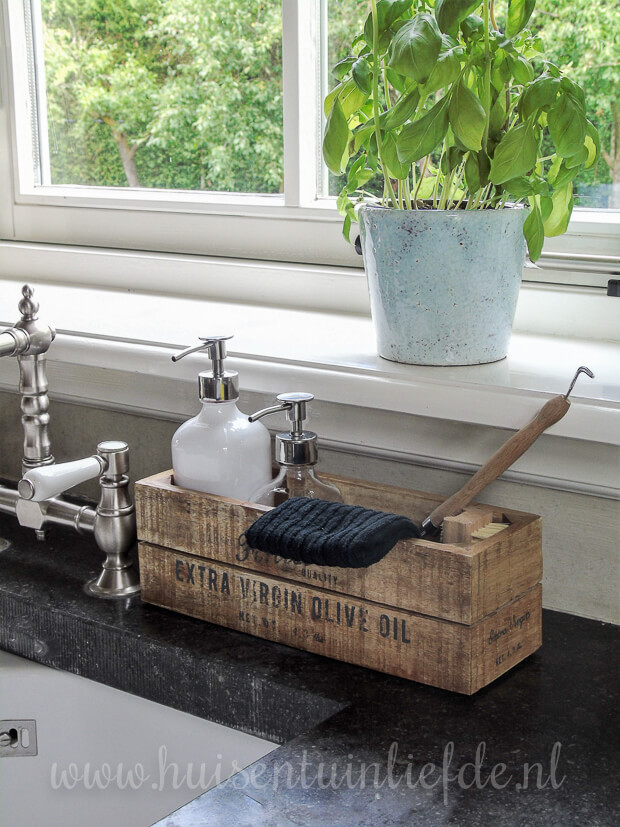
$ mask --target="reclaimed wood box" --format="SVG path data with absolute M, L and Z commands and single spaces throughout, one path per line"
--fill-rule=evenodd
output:
M 492 537 L 456 543 L 424 539 L 401 540 L 382 560 L 365 569 L 347 569 L 306 565 L 241 547 L 239 536 L 269 508 L 174 486 L 170 470 L 136 483 L 136 495 L 142 599 L 152 604 L 301 649 L 464 694 L 474 694 L 541 646 L 541 518 L 521 512 L 491 508 L 493 521 L 510 524 Z M 420 523 L 442 499 L 427 493 L 324 475 L 340 488 L 346 503 L 403 514 Z

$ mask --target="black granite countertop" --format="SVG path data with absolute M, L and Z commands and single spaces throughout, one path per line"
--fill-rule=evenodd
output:
M 83 584 L 96 574 L 102 557 L 92 541 L 54 528 L 43 545 L 8 517 L 0 516 L 0 536 L 10 542 L 0 553 L 0 647 L 52 667 L 63 669 L 282 744 L 265 758 L 161 821 L 159 827 L 324 825 L 328 827 L 398 827 L 510 827 L 536 825 L 593 827 L 620 824 L 617 627 L 550 611 L 544 612 L 542 649 L 475 696 L 466 697 L 312 655 L 143 604 L 138 597 L 117 601 L 95 599 L 84 592 Z

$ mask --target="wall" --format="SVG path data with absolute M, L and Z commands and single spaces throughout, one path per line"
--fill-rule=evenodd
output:
M 620 624 L 620 511 L 616 500 L 514 482 L 497 481 L 486 489 L 481 499 L 488 503 L 538 514 L 543 517 L 543 550 L 544 560 L 543 601 L 545 607 Z M 170 467 L 170 441 L 178 422 L 52 400 L 50 433 L 55 457 L 60 462 L 94 453 L 98 442 L 107 439 L 122 439 L 130 443 L 133 480 L 157 473 Z M 449 495 L 464 483 L 468 477 L 460 473 L 423 467 L 407 461 L 388 460 L 364 455 L 357 450 L 350 452 L 322 449 L 318 470 Z M 22 449 L 19 401 L 17 394 L 2 392 L 0 396 L 0 431 L 2 435 L 2 451 L 0 455 L 0 476 L 14 480 L 19 478 Z M 245 410 L 257 409 L 266 403 L 262 398 L 247 396 L 240 407 Z M 91 498 L 97 498 L 97 485 L 90 483 L 75 491 Z

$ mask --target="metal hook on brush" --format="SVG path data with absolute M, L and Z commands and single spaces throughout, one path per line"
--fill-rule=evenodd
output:
M 588 367 L 584 366 L 580 366 L 577 370 L 565 395 L 564 393 L 564 398 L 568 399 L 573 389 L 580 374 L 584 373 L 591 378 L 594 378 L 594 374 Z

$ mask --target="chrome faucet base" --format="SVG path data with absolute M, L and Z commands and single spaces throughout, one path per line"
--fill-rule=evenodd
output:
M 0 333 L 0 356 L 16 356 L 19 364 L 24 449 L 21 479 L 16 490 L 0 485 L 0 512 L 14 514 L 22 526 L 33 529 L 38 540 L 44 540 L 50 524 L 67 526 L 81 534 L 93 535 L 98 546 L 106 555 L 100 575 L 85 585 L 86 591 L 93 596 L 108 598 L 127 597 L 140 591 L 139 573 L 127 555 L 136 540 L 135 508 L 128 491 L 129 452 L 127 444 L 120 441 L 99 442 L 96 455 L 72 462 L 55 464 L 48 435 L 49 405 L 45 355 L 56 334 L 55 329 L 38 321 L 38 304 L 33 298 L 33 289 L 28 285 L 24 285 L 19 307 L 22 317 L 12 329 Z M 62 494 L 75 485 L 99 477 L 100 501 L 96 508 L 66 502 Z
M 102 571 L 98 577 L 86 583 L 85 589 L 88 594 L 101 598 L 123 598 L 139 593 L 141 588 L 138 573 L 133 567 L 133 563 L 129 563 L 119 568 L 107 568 L 105 563 Z

